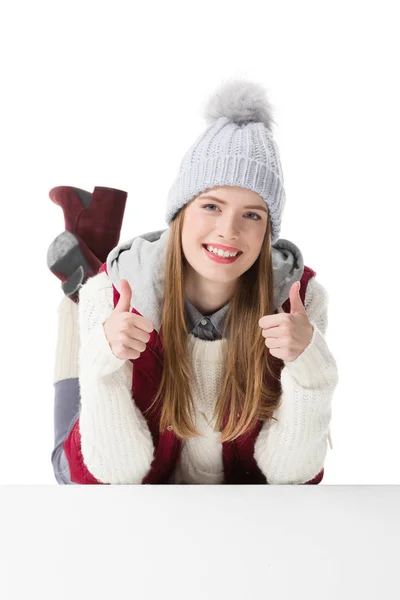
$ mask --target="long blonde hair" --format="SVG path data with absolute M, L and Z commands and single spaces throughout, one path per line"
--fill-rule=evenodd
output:
M 262 316 L 273 314 L 273 276 L 271 256 L 271 226 L 268 212 L 267 229 L 260 253 L 254 264 L 240 276 L 225 319 L 223 335 L 226 340 L 226 355 L 223 361 L 224 369 L 221 388 L 215 407 L 215 430 L 221 431 L 221 442 L 231 441 L 251 430 L 258 420 L 275 419 L 272 415 L 280 403 L 281 391 L 279 372 L 279 361 L 268 352 L 258 322 Z M 187 327 L 185 319 L 184 292 L 185 259 L 181 243 L 183 222 L 187 204 L 171 222 L 166 257 L 165 286 L 162 314 L 163 368 L 160 386 L 149 410 L 162 398 L 160 422 L 160 431 L 164 431 L 167 426 L 171 426 L 178 437 L 184 440 L 202 435 L 195 428 L 192 418 L 194 411 L 191 389 L 192 371 L 187 349 Z M 268 385 L 268 379 L 276 381 L 274 385 Z M 224 335 L 229 327 L 229 337 Z

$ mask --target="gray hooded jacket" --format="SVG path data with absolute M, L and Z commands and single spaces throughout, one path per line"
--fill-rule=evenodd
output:
M 166 252 L 170 228 L 140 235 L 120 244 L 111 251 L 107 258 L 106 264 L 109 277 L 116 288 L 120 293 L 120 279 L 126 279 L 130 285 L 132 291 L 131 308 L 133 307 L 143 316 L 151 320 L 154 324 L 156 331 L 160 332 L 161 322 L 161 307 L 163 295 Z M 279 238 L 272 247 L 272 261 L 274 281 L 274 289 L 273 294 L 274 310 L 278 309 L 288 299 L 291 286 L 302 277 L 304 268 L 303 257 L 298 247 L 293 242 Z M 193 315 L 204 317 L 186 300 L 186 306 Z

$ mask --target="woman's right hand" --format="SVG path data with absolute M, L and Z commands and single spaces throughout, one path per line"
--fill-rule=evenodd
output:
M 148 319 L 136 314 L 130 313 L 130 303 L 132 294 L 130 286 L 127 280 L 120 280 L 120 297 L 118 303 L 111 314 L 103 324 L 104 331 L 111 350 L 116 357 L 122 359 L 137 359 L 146 349 L 146 345 L 150 338 L 150 334 L 154 329 L 154 324 Z

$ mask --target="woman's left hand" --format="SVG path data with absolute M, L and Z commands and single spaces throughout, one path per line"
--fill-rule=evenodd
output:
M 313 334 L 313 327 L 309 320 L 304 306 L 300 297 L 300 282 L 295 282 L 291 287 L 289 296 L 291 309 L 289 313 L 285 313 L 282 308 L 278 308 L 279 314 L 267 315 L 260 318 L 259 323 L 265 342 L 266 347 L 270 349 L 270 353 L 275 357 L 279 358 L 287 362 L 292 362 L 304 351 L 311 341 Z

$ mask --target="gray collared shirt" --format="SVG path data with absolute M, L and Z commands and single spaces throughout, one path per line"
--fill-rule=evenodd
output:
M 185 296 L 184 302 L 185 304 L 185 315 L 188 331 L 194 335 L 204 340 L 214 340 L 222 338 L 222 327 L 224 323 L 227 312 L 230 306 L 230 302 L 229 302 L 212 314 L 205 316 L 200 313 Z

